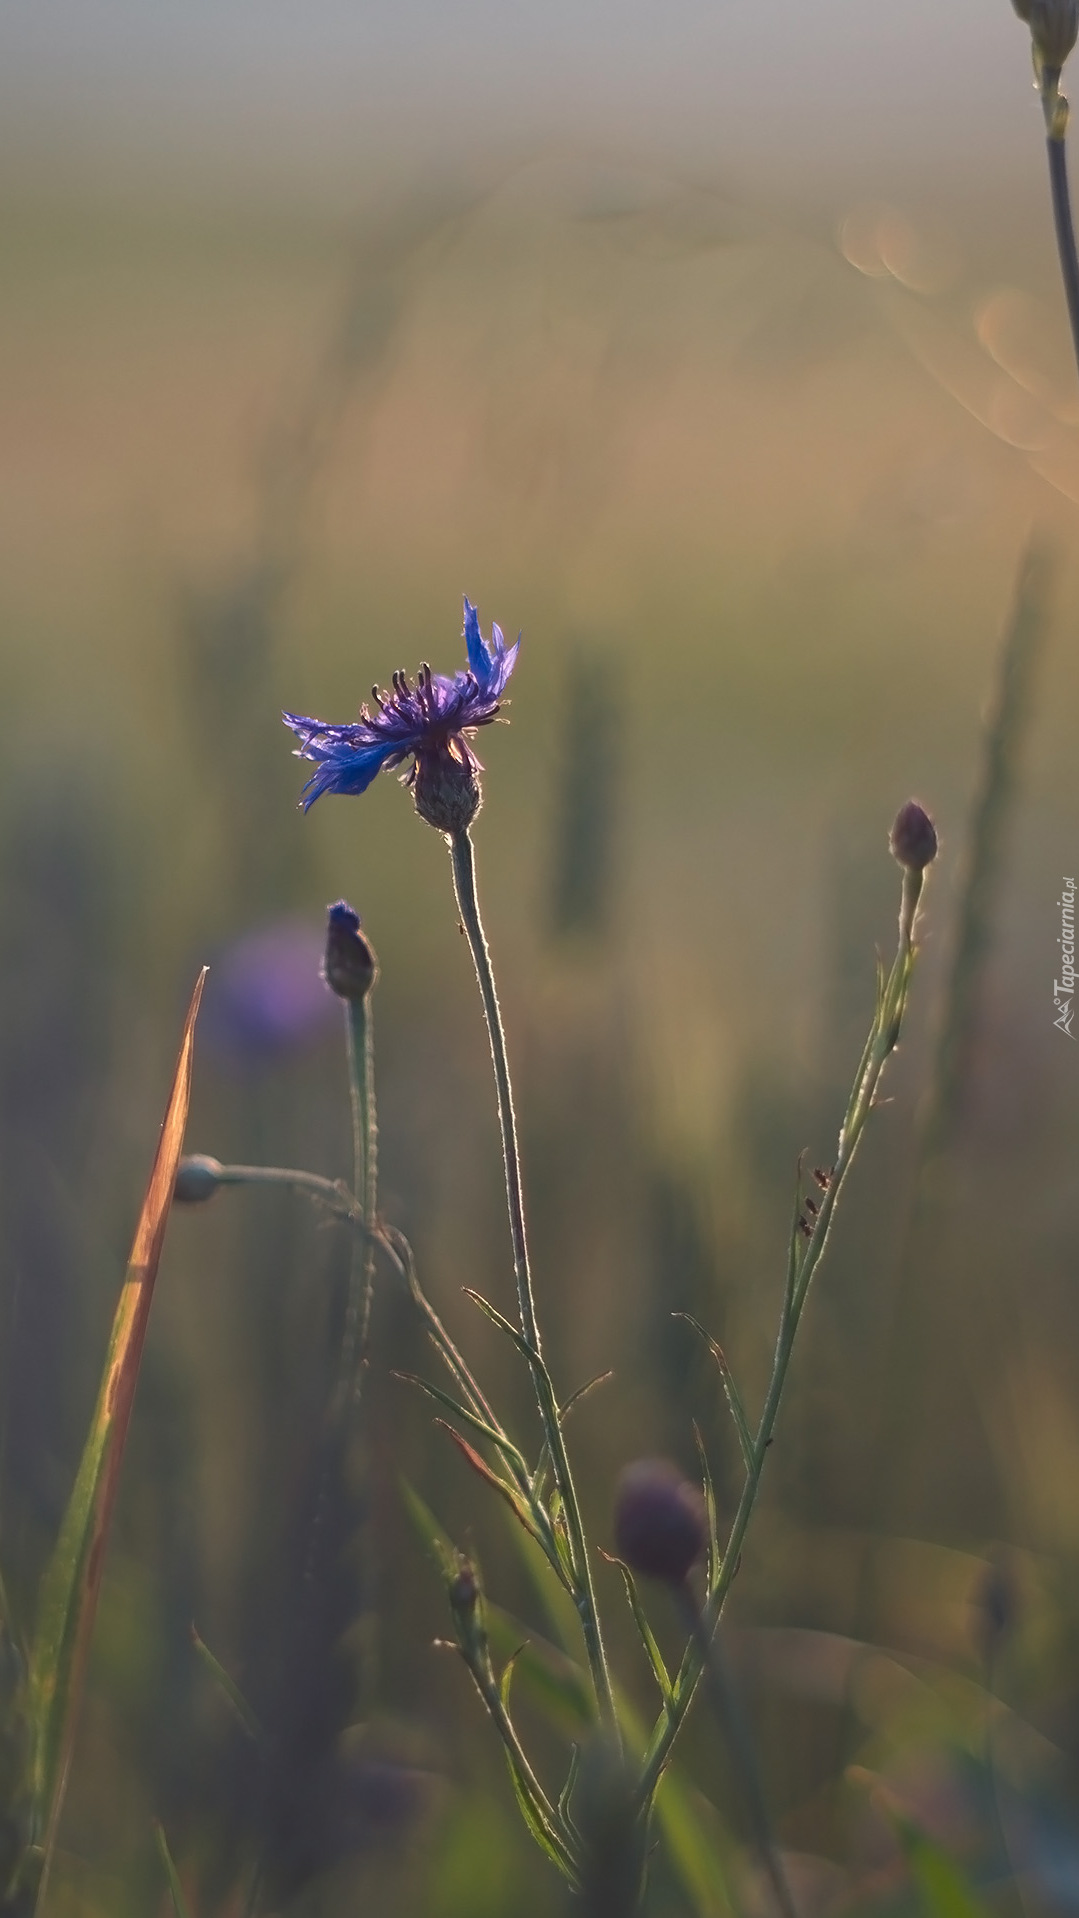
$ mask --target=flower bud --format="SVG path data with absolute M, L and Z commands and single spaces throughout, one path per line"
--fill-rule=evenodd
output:
M 212 1198 L 221 1183 L 223 1168 L 219 1161 L 207 1155 L 192 1155 L 182 1159 L 177 1170 L 174 1188 L 174 1198 L 176 1202 L 189 1204 L 205 1202 Z
M 910 800 L 900 810 L 895 819 L 890 836 L 891 851 L 899 864 L 910 871 L 923 871 L 935 858 L 938 848 L 937 835 L 931 819 L 918 802 Z
M 459 758 L 450 744 L 434 750 L 418 753 L 412 790 L 416 811 L 423 820 L 444 834 L 451 835 L 467 830 L 480 808 L 482 795 L 476 766 L 471 758 Z
M 328 908 L 326 944 L 323 965 L 323 974 L 327 984 L 338 997 L 348 1001 L 361 1001 L 367 998 L 377 982 L 379 971 L 377 959 L 372 947 L 361 930 L 359 916 L 343 899 Z
M 1058 74 L 1079 38 L 1079 0 L 1012 0 L 1016 13 L 1030 27 L 1036 66 Z
M 482 1589 L 478 1567 L 462 1553 L 458 1557 L 455 1571 L 448 1581 L 448 1598 L 459 1648 L 470 1666 L 487 1659 L 487 1646 Z
M 708 1538 L 708 1520 L 704 1498 L 698 1487 L 686 1480 L 675 1465 L 665 1460 L 640 1460 L 626 1467 L 619 1478 L 615 1500 L 614 1525 L 617 1553 L 633 1571 L 679 1586 L 705 1549 Z

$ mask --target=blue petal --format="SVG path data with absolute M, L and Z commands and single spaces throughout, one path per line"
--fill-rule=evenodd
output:
M 365 791 L 385 763 L 400 752 L 400 745 L 392 740 L 378 741 L 357 745 L 335 736 L 345 729 L 317 726 L 317 722 L 296 722 L 294 717 L 289 722 L 302 740 L 297 756 L 315 763 L 316 769 L 303 789 L 302 801 L 305 812 L 326 792 L 355 796 Z
M 464 597 L 464 632 L 469 666 L 481 689 L 485 689 L 491 666 L 490 656 L 481 634 L 477 608 Z

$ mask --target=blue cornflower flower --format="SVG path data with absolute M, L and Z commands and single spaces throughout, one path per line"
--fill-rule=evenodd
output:
M 474 794 L 469 818 L 480 803 L 476 774 L 483 769 L 469 741 L 473 730 L 496 719 L 504 689 L 516 663 L 520 640 L 507 649 L 501 629 L 494 623 L 489 643 L 481 634 L 477 609 L 464 598 L 464 632 L 469 666 L 450 678 L 433 673 L 429 665 L 421 666 L 414 687 L 403 671 L 394 672 L 391 693 L 373 689 L 374 712 L 364 703 L 357 722 L 334 724 L 285 712 L 283 719 L 300 740 L 297 756 L 314 762 L 316 769 L 302 791 L 305 811 L 325 793 L 353 795 L 364 792 L 381 769 L 394 769 L 411 759 L 404 782 L 416 790 L 417 806 L 426 818 L 430 815 L 420 800 L 456 787 Z M 445 827 L 441 816 L 432 822 L 449 831 L 458 823 L 455 816 Z

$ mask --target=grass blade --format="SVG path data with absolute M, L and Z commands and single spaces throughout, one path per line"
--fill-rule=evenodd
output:
M 215 1657 L 192 1623 L 191 1638 L 195 1652 L 226 1701 L 234 1717 L 251 1742 L 261 1751 L 265 1751 L 267 1740 L 259 1720 L 233 1678 Z
M 494 1489 L 507 1504 L 526 1531 L 542 1546 L 543 1541 L 529 1508 L 511 1485 L 500 1477 L 462 1436 L 444 1420 L 439 1419 L 435 1422 L 448 1435 L 475 1473 Z
M 753 1440 L 743 1403 L 725 1354 L 721 1346 L 711 1336 L 695 1317 L 685 1312 L 678 1312 L 672 1315 L 685 1321 L 705 1342 L 718 1368 L 727 1401 L 736 1430 L 744 1465 L 748 1471 L 752 1470 L 754 1459 Z
M 632 1572 L 629 1566 L 621 1560 L 606 1554 L 601 1554 L 621 1572 L 635 1623 L 658 1688 L 665 1703 L 673 1696 L 670 1678 L 661 1652 L 643 1608 Z
M 190 1918 L 190 1914 L 168 1844 L 164 1829 L 160 1822 L 155 1819 L 153 1827 L 155 1839 L 168 1882 L 175 1918 Z
M 717 1507 L 713 1481 L 702 1433 L 694 1420 L 693 1430 L 702 1472 L 702 1482 L 708 1522 L 707 1585 L 710 1592 L 715 1589 L 722 1567 L 721 1549 L 719 1544 Z
M 528 1485 L 528 1472 L 522 1455 L 502 1430 L 491 1425 L 463 1406 L 438 1387 L 415 1374 L 397 1371 L 390 1375 L 398 1380 L 415 1386 L 449 1411 L 472 1431 L 500 1454 L 513 1472 L 519 1486 Z
M 504 1335 L 508 1337 L 529 1365 L 536 1363 L 536 1355 L 522 1334 L 481 1294 L 472 1287 L 464 1287 L 464 1293 Z
M 33 1745 L 32 1777 L 36 1831 L 40 1839 L 35 1910 L 44 1896 L 68 1775 L 103 1570 L 105 1552 L 157 1274 L 184 1135 L 190 1096 L 194 1027 L 206 974 L 203 970 L 191 999 L 157 1148 L 114 1321 L 97 1400 L 72 1493 L 41 1588 L 37 1629 L 30 1660 L 29 1703 Z

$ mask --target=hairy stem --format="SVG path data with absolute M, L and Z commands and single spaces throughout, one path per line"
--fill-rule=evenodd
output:
M 481 919 L 476 885 L 474 849 L 467 829 L 449 836 L 456 899 L 475 967 L 492 1054 L 504 1160 L 508 1209 L 520 1321 L 544 1432 L 564 1510 L 576 1586 L 575 1598 L 600 1715 L 616 1742 L 620 1736 L 581 1513 L 551 1381 L 543 1360 L 535 1311 L 525 1225 L 519 1151 L 506 1044 L 490 955 Z
M 349 1000 L 346 1005 L 347 1052 L 353 1136 L 353 1189 L 369 1231 L 353 1238 L 350 1276 L 342 1354 L 342 1385 L 347 1396 L 354 1401 L 359 1396 L 366 1359 L 375 1270 L 377 1209 L 377 1123 L 374 1082 L 373 1011 L 370 992 L 362 998 Z
M 880 996 L 877 1011 L 855 1080 L 839 1137 L 836 1160 L 804 1250 L 798 1259 L 798 1223 L 793 1237 L 791 1276 L 781 1318 L 772 1373 L 747 1467 L 747 1473 L 718 1574 L 701 1613 L 700 1628 L 688 1646 L 669 1701 L 654 1730 L 642 1766 L 638 1797 L 642 1816 L 647 1819 L 659 1780 L 704 1670 L 704 1649 L 710 1642 L 738 1566 L 743 1543 L 756 1503 L 767 1453 L 773 1437 L 796 1335 L 813 1276 L 825 1249 L 836 1204 L 872 1108 L 886 1062 L 897 1044 L 907 1000 L 914 955 L 913 928 L 924 876 L 921 871 L 904 870 L 897 954 Z

